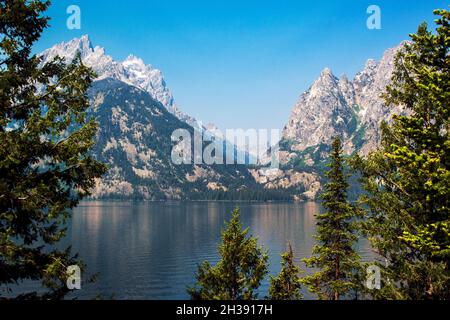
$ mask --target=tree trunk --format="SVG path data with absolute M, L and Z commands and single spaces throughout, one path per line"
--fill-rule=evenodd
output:
M 337 281 L 339 280 L 340 276 L 340 261 L 339 256 L 336 261 L 335 279 Z M 335 289 L 334 296 L 334 300 L 339 300 L 339 292 L 336 290 Z

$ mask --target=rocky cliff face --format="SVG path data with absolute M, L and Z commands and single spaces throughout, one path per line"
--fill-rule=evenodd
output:
M 146 65 L 142 59 L 131 55 L 123 61 L 116 61 L 110 56 L 106 54 L 104 48 L 97 46 L 93 46 L 88 36 L 86 35 L 80 38 L 76 38 L 68 42 L 63 42 L 52 47 L 39 54 L 43 59 L 44 64 L 57 56 L 64 58 L 69 62 L 73 60 L 78 52 L 79 52 L 84 63 L 96 72 L 99 80 L 110 78 L 118 80 L 141 89 L 149 93 L 151 97 L 162 104 L 167 110 L 178 118 L 194 127 L 200 127 L 195 119 L 180 111 L 175 103 L 171 90 L 167 86 L 161 71 L 155 68 L 150 65 Z
M 380 61 L 369 60 L 364 69 L 351 80 L 344 75 L 340 79 L 333 75 L 330 69 L 325 69 L 320 76 L 306 92 L 302 94 L 298 102 L 294 107 L 290 118 L 284 129 L 281 144 L 281 149 L 284 154 L 283 160 L 285 165 L 290 162 L 303 163 L 307 166 L 312 166 L 316 163 L 310 159 L 316 158 L 321 159 L 321 151 L 326 151 L 334 136 L 339 136 L 344 141 L 345 151 L 349 154 L 356 152 L 364 155 L 373 150 L 380 140 L 379 125 L 383 120 L 389 121 L 394 113 L 403 113 L 400 108 L 387 107 L 381 96 L 389 82 L 393 71 L 395 54 L 402 45 L 395 48 L 387 50 Z M 326 152 L 322 155 L 326 156 Z
M 176 142 L 171 140 L 172 133 L 178 129 L 185 129 L 193 136 L 196 130 L 208 135 L 213 125 L 205 128 L 192 118 L 177 109 L 171 92 L 168 88 L 161 72 L 134 56 L 129 56 L 125 61 L 116 61 L 106 54 L 103 48 L 93 46 L 86 35 L 78 39 L 56 45 L 40 54 L 43 64 L 58 56 L 70 63 L 79 52 L 84 63 L 95 71 L 97 76 L 89 92 L 91 104 L 90 115 L 98 120 L 99 128 L 93 153 L 98 159 L 109 165 L 109 172 L 99 180 L 91 196 L 95 198 L 128 198 L 153 200 L 201 198 L 201 195 L 211 191 L 244 190 L 250 187 L 259 188 L 244 165 L 213 165 L 195 164 L 177 165 L 172 162 L 171 155 Z
M 376 146 L 380 139 L 379 126 L 381 121 L 390 119 L 393 113 L 401 113 L 402 109 L 386 107 L 381 96 L 390 80 L 393 68 L 395 54 L 402 46 L 387 50 L 380 61 L 369 60 L 363 70 L 350 80 L 346 76 L 336 77 L 330 69 L 325 69 L 307 91 L 300 96 L 284 129 L 280 145 L 280 169 L 250 168 L 244 165 L 174 165 L 171 160 L 171 151 L 174 144 L 171 137 L 173 130 L 183 128 L 192 133 L 196 130 L 214 136 L 217 129 L 214 125 L 202 126 L 193 118 L 179 111 L 160 71 L 145 63 L 139 58 L 132 56 L 123 61 L 116 61 L 106 54 L 103 48 L 93 47 L 87 36 L 57 45 L 41 53 L 43 64 L 59 55 L 69 61 L 79 52 L 84 63 L 95 70 L 98 76 L 90 91 L 91 113 L 100 123 L 94 154 L 110 166 L 110 171 L 103 179 L 99 180 L 93 196 L 100 197 L 158 199 L 184 199 L 211 191 L 242 191 L 257 192 L 279 190 L 291 194 L 297 199 L 315 199 L 321 187 L 321 178 L 333 136 L 339 136 L 344 140 L 345 151 L 349 154 L 356 152 L 365 155 Z M 228 148 L 236 148 L 229 143 L 221 141 Z
M 193 135 L 195 129 L 172 114 L 159 102 L 155 100 L 145 91 L 121 81 L 111 78 L 95 81 L 89 92 L 91 103 L 91 115 L 96 118 L 99 124 L 99 128 L 93 153 L 99 160 L 108 164 L 110 170 L 102 179 L 97 181 L 97 185 L 93 192 L 93 198 L 128 198 L 154 200 L 171 199 L 188 199 L 209 191 L 245 188 L 252 186 L 250 174 L 245 166 L 233 165 L 228 166 L 195 164 L 177 165 L 172 162 L 171 155 L 176 142 L 171 140 L 171 136 L 174 130 L 185 129 Z
M 283 140 L 292 141 L 291 150 L 300 152 L 311 146 L 316 146 L 322 144 L 329 144 L 333 136 L 337 135 L 342 136 L 346 139 L 349 138 L 349 131 L 356 126 L 353 106 L 348 106 L 354 98 L 353 89 L 350 82 L 345 78 L 340 80 L 333 75 L 330 69 L 325 69 L 307 92 L 302 95 L 293 110 L 288 123 L 283 132 Z
M 350 80 L 345 75 L 340 78 L 336 77 L 329 68 L 324 69 L 318 78 L 307 91 L 302 94 L 293 109 L 289 120 L 284 129 L 280 145 L 280 156 L 281 170 L 269 171 L 260 170 L 252 173 L 256 180 L 266 188 L 282 188 L 286 185 L 295 186 L 302 184 L 307 188 L 302 197 L 313 199 L 317 196 L 321 186 L 320 184 L 328 157 L 333 137 L 340 136 L 344 143 L 344 150 L 348 155 L 356 152 L 364 156 L 374 149 L 380 141 L 380 125 L 382 121 L 390 121 L 393 114 L 400 114 L 404 112 L 400 107 L 389 107 L 385 105 L 382 95 L 390 81 L 394 67 L 395 54 L 403 47 L 403 43 L 397 47 L 387 50 L 380 61 L 368 60 L 363 70 L 356 74 L 354 78 Z M 295 177 L 302 179 L 291 179 Z

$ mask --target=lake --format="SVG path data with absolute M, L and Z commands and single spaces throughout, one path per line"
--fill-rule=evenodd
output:
M 217 247 L 225 220 L 229 220 L 232 210 L 238 205 L 241 210 L 241 220 L 245 228 L 250 226 L 250 233 L 258 238 L 259 244 L 269 250 L 270 274 L 275 275 L 280 269 L 280 253 L 286 250 L 289 241 L 292 245 L 297 261 L 310 255 L 314 244 L 315 216 L 322 209 L 318 203 L 246 203 L 214 202 L 84 202 L 74 210 L 73 217 L 69 224 L 65 245 L 72 245 L 73 251 L 78 253 L 87 266 L 88 275 L 98 273 L 96 283 L 84 285 L 74 296 L 83 299 L 91 299 L 99 295 L 105 299 L 189 299 L 185 289 L 194 283 L 194 277 L 198 264 L 205 260 L 215 263 L 218 259 Z M 373 255 L 366 241 L 361 241 L 357 247 L 365 261 L 372 259 Z M 261 285 L 259 298 L 264 298 L 268 290 L 268 278 Z M 306 298 L 314 297 L 306 293 Z

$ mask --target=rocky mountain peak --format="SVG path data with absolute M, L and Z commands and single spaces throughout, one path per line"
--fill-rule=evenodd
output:
M 329 68 L 327 67 L 323 69 L 320 75 L 320 77 L 334 77 L 332 70 Z
M 361 93 L 364 88 L 367 88 L 371 86 L 374 80 L 375 75 L 377 71 L 379 63 L 374 60 L 370 59 L 366 62 L 364 69 L 356 74 L 353 83 L 357 92 Z
M 367 72 L 365 73 L 370 73 L 372 71 L 376 69 L 379 63 L 376 60 L 372 59 L 368 59 L 363 70 Z
M 67 42 L 63 42 L 54 46 L 51 48 L 44 51 L 41 55 L 45 61 L 46 60 L 53 59 L 54 57 L 59 56 L 68 60 L 72 60 L 76 55 L 79 51 L 83 59 L 93 53 L 94 49 L 88 35 L 84 35 L 80 38 L 76 38 L 71 40 Z
M 330 84 L 328 85 L 333 85 L 337 84 L 338 79 L 333 73 L 331 69 L 327 68 L 325 68 L 320 74 L 319 78 L 316 80 L 315 84 L 320 85 L 324 85 Z
M 310 147 L 330 143 L 333 136 L 338 135 L 346 135 L 346 130 L 352 120 L 352 110 L 347 107 L 347 100 L 351 99 L 352 88 L 351 84 L 343 80 L 338 79 L 328 67 L 321 72 L 319 77 L 308 90 L 300 98 L 293 110 L 290 119 L 283 132 L 283 140 L 288 140 L 293 151 L 301 152 Z
M 127 70 L 131 70 L 142 73 L 142 76 L 146 76 L 146 72 L 148 72 L 152 70 L 158 70 L 149 65 L 146 65 L 144 61 L 140 58 L 133 55 L 129 55 L 122 63 L 122 64 Z
M 348 105 L 350 106 L 354 106 L 356 102 L 355 101 L 355 91 L 354 87 L 353 82 L 349 80 L 347 76 L 345 74 L 340 77 L 338 84 L 340 92 L 343 97 Z
M 40 54 L 43 60 L 43 65 L 57 56 L 64 58 L 68 61 L 73 60 L 77 53 L 80 52 L 83 62 L 97 73 L 99 80 L 110 78 L 116 79 L 146 91 L 157 101 L 161 103 L 172 113 L 177 112 L 177 117 L 181 117 L 182 113 L 176 109 L 172 93 L 167 86 L 161 71 L 155 68 L 150 65 L 146 65 L 143 60 L 135 56 L 131 55 L 123 61 L 116 61 L 111 56 L 107 55 L 102 47 L 97 46 L 94 48 L 87 34 L 80 38 L 76 38 L 68 42 L 63 42 L 54 46 Z
M 338 87 L 339 79 L 335 77 L 331 70 L 332 69 L 326 68 L 320 73 L 320 75 L 310 88 L 309 91 L 311 97 L 314 97 L 322 95 L 325 91 L 331 94 L 335 93 Z
M 72 40 L 76 42 L 78 41 L 80 48 L 82 48 L 84 52 L 84 50 L 92 50 L 93 48 L 91 41 L 89 37 L 90 36 L 86 34 L 84 35 L 78 39 L 76 39 Z
M 134 55 L 135 54 L 130 54 L 124 61 L 124 63 L 129 62 L 127 63 L 132 63 L 145 65 L 144 61 L 140 58 Z
M 376 146 L 379 140 L 379 125 L 381 121 L 390 119 L 393 113 L 402 113 L 399 109 L 386 107 L 382 95 L 390 81 L 394 67 L 395 54 L 403 47 L 403 42 L 399 46 L 386 50 L 380 61 L 368 60 L 363 69 L 355 75 L 354 79 L 350 80 L 344 75 L 339 79 L 335 77 L 329 68 L 324 69 L 308 91 L 303 94 L 295 105 L 288 123 L 285 128 L 282 141 L 289 141 L 287 152 L 302 152 L 309 148 L 329 144 L 332 136 L 339 135 L 344 141 L 346 153 L 350 153 L 356 150 L 362 154 L 366 154 Z

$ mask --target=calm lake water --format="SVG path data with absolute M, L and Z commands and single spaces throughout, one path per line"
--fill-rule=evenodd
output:
M 189 299 L 185 289 L 194 283 L 194 275 L 198 264 L 205 260 L 215 263 L 218 259 L 217 248 L 224 222 L 230 218 L 232 211 L 237 204 L 241 209 L 241 219 L 244 227 L 250 227 L 250 233 L 259 238 L 259 244 L 269 250 L 270 264 L 270 274 L 276 275 L 280 268 L 280 253 L 286 249 L 287 243 L 291 242 L 297 261 L 310 255 L 314 244 L 315 216 L 321 209 L 317 203 L 259 203 L 175 202 L 152 203 L 120 202 L 84 202 L 74 212 L 64 244 L 72 246 L 74 252 L 78 252 L 88 268 L 88 274 L 98 273 L 97 282 L 83 286 L 82 290 L 76 292 L 76 297 L 83 299 L 91 299 L 99 295 L 106 299 Z M 358 248 L 364 260 L 372 259 L 372 254 L 366 241 L 360 241 Z M 264 298 L 268 289 L 268 280 L 265 280 L 260 289 L 260 298 Z M 307 294 L 306 298 L 314 298 Z

